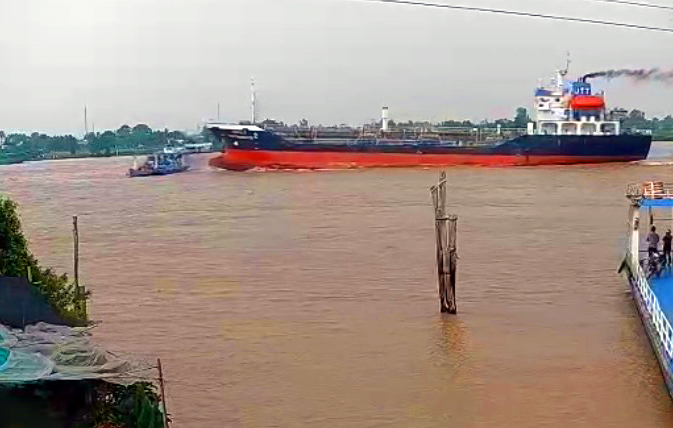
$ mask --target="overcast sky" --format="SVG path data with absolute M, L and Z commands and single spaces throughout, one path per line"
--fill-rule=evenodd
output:
M 201 121 L 217 117 L 217 102 L 221 102 L 221 120 L 234 121 L 250 118 L 249 82 L 253 75 L 257 83 L 260 117 L 295 122 L 304 117 L 312 123 L 362 123 L 378 117 L 381 105 L 389 105 L 391 119 L 476 119 L 510 117 L 517 106 L 530 106 L 537 79 L 551 77 L 570 51 L 572 58 L 571 74 L 616 67 L 652 67 L 673 68 L 673 34 L 468 12 L 363 2 L 356 0 L 0 0 L 0 130 L 82 134 L 84 104 L 97 130 L 118 128 L 122 124 L 146 123 L 154 128 L 194 129 Z M 581 0 L 435 0 L 447 3 L 514 9 L 673 27 L 673 13 Z M 603 84 L 611 106 L 638 107 L 653 115 L 673 113 L 673 87 L 660 84 L 641 85 L 620 80 Z

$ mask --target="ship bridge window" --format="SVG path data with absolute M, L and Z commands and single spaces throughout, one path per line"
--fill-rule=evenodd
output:
M 603 134 L 610 135 L 615 135 L 616 133 L 616 125 L 613 123 L 603 123 L 605 124 L 601 124 L 601 131 Z
M 564 135 L 575 135 L 577 132 L 577 128 L 576 124 L 572 123 L 566 123 L 562 124 L 562 132 L 560 132 Z
M 584 135 L 593 135 L 596 131 L 596 124 L 592 123 L 582 123 L 581 126 L 581 134 Z
M 555 123 L 542 123 L 540 128 L 541 134 L 546 135 L 552 135 L 557 134 L 557 124 Z

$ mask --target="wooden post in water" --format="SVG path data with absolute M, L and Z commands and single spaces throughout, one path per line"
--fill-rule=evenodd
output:
M 73 216 L 73 233 L 74 255 L 74 281 L 75 285 L 77 306 L 80 311 L 87 311 L 85 296 L 86 292 L 84 287 L 79 285 L 79 243 L 78 220 L 78 216 Z
M 160 390 L 161 394 L 163 413 L 163 422 L 164 428 L 169 428 L 167 415 L 165 395 L 165 392 L 161 360 L 157 358 L 157 364 L 159 375 Z
M 447 287 L 448 312 L 454 315 L 457 311 L 456 298 L 455 292 L 456 286 L 457 256 L 457 216 L 453 215 L 447 215 L 448 227 L 448 248 L 446 248 L 444 253 L 445 267 L 448 261 L 449 275 L 449 283 Z
M 78 276 L 79 272 L 78 273 L 79 263 L 79 247 L 78 224 L 78 217 L 73 215 L 73 227 L 74 249 L 74 278 L 76 288 L 79 294 L 79 282 Z
M 457 232 L 457 217 L 454 215 L 447 215 L 446 210 L 446 172 L 442 170 L 439 183 L 431 188 L 431 191 L 435 213 L 436 241 L 436 253 L 438 273 L 440 306 L 440 312 L 455 314 L 457 311 L 455 290 L 456 280 L 457 250 L 456 252 Z

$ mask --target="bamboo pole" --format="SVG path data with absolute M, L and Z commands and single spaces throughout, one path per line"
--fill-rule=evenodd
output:
M 78 217 L 73 215 L 73 221 L 74 255 L 74 278 L 75 284 L 79 294 L 79 246 L 78 223 Z
M 456 273 L 457 253 L 456 249 L 457 235 L 457 217 L 454 215 L 446 215 L 446 172 L 442 170 L 439 183 L 431 188 L 431 191 L 435 213 L 436 245 L 436 254 L 438 274 L 440 307 L 440 312 L 454 314 L 457 312 L 455 291 L 456 281 Z
M 164 428 L 169 428 L 166 405 L 165 395 L 165 391 L 163 375 L 161 362 L 160 357 L 157 361 L 157 364 L 159 375 L 160 390 L 161 394 L 163 414 L 163 422 Z
M 73 216 L 73 225 L 74 265 L 74 280 L 76 295 L 76 305 L 80 311 L 88 312 L 87 304 L 85 296 L 86 294 L 86 290 L 84 286 L 80 286 L 79 277 L 79 239 L 78 220 L 78 216 Z
M 449 215 L 447 219 L 448 223 L 448 245 L 445 249 L 445 258 L 448 258 L 445 265 L 448 264 L 448 277 L 449 283 L 447 287 L 448 311 L 449 313 L 454 314 L 457 312 L 455 291 L 456 285 L 457 257 L 457 216 L 453 215 Z

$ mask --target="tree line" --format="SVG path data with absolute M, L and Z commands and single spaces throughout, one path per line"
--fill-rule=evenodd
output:
M 108 156 L 118 154 L 148 153 L 162 148 L 170 142 L 178 141 L 189 142 L 215 141 L 212 135 L 206 131 L 196 135 L 188 135 L 182 131 L 172 130 L 154 130 L 145 124 L 138 124 L 134 126 L 124 125 L 115 131 L 108 130 L 103 132 L 90 132 L 82 139 L 78 139 L 72 135 L 62 135 L 52 136 L 42 133 L 34 132 L 30 134 L 0 132 L 0 163 L 11 161 L 32 160 L 56 157 Z

